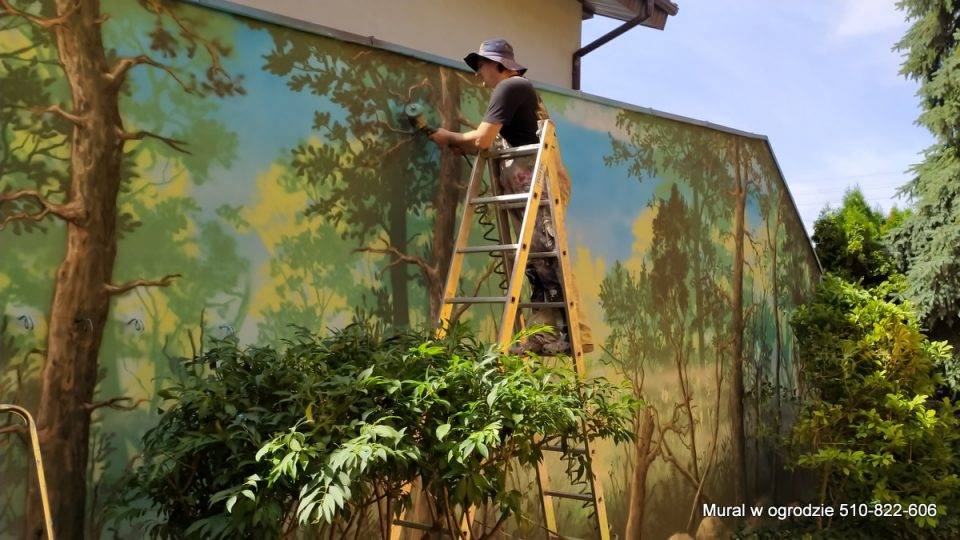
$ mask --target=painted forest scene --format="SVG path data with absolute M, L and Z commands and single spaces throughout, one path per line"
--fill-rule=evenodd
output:
M 871 424 L 921 417 L 928 428 L 895 427 L 921 457 L 950 453 L 953 397 L 942 378 L 921 376 L 935 366 L 956 378 L 949 344 L 928 340 L 912 311 L 893 300 L 906 287 L 909 257 L 888 254 L 878 238 L 891 231 L 900 246 L 924 226 L 909 215 L 880 216 L 849 194 L 849 204 L 818 220 L 812 244 L 767 138 L 549 89 L 539 88 L 573 186 L 565 223 L 573 271 L 596 348 L 586 356 L 589 393 L 549 362 L 483 352 L 497 328 L 498 310 L 481 306 L 456 313 L 466 327 L 435 343 L 427 332 L 439 315 L 472 161 L 436 145 L 410 126 L 404 113 L 414 103 L 433 125 L 460 132 L 479 125 L 491 93 L 470 72 L 427 60 L 184 2 L 164 0 L 0 0 L 0 403 L 21 405 L 35 416 L 54 526 L 62 538 L 378 538 L 390 535 L 391 497 L 403 489 L 415 463 L 436 460 L 435 483 L 478 475 L 474 484 L 431 503 L 433 509 L 480 507 L 470 538 L 545 538 L 537 487 L 539 448 L 503 442 L 505 424 L 512 442 L 594 428 L 594 461 L 613 538 L 667 538 L 794 537 L 777 523 L 710 517 L 705 507 L 866 501 L 935 502 L 941 499 L 902 484 L 912 472 L 889 478 L 864 464 L 871 456 L 797 447 L 797 441 L 828 440 L 846 412 L 823 405 L 852 399 L 835 383 L 860 368 L 831 365 L 829 358 L 884 358 L 885 347 L 908 359 L 884 371 L 917 378 L 885 388 Z M 27 430 L 13 414 L 0 416 L 0 538 L 43 538 L 44 511 Z M 854 214 L 870 222 L 871 276 L 852 264 L 845 228 Z M 498 294 L 494 257 L 465 263 L 462 277 L 474 296 Z M 563 503 L 555 516 L 570 537 L 593 537 L 587 505 Z M 861 315 L 837 349 L 826 350 L 843 324 L 825 306 L 839 303 Z M 931 474 L 939 494 L 960 490 L 955 461 Z M 843 466 L 886 487 L 852 493 Z M 575 459 L 544 461 L 551 477 L 562 483 Z M 900 537 L 936 537 L 938 522 L 919 522 Z M 363 442 L 361 461 L 326 461 Z M 933 338 L 950 341 L 956 328 L 939 322 Z M 875 398 L 877 376 L 868 374 L 861 399 Z M 945 400 L 942 408 L 912 399 L 915 394 Z M 799 527 L 811 534 L 830 530 L 815 522 Z M 870 465 L 900 455 L 888 447 Z M 878 325 L 866 338 L 856 324 Z M 330 428 L 322 443 L 308 434 Z M 542 417 L 545 428 L 520 419 Z

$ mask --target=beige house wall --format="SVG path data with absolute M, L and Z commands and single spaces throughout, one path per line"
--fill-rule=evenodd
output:
M 577 0 L 232 0 L 234 3 L 377 39 L 460 61 L 467 52 L 474 51 L 485 38 L 504 37 L 514 46 L 518 61 L 529 68 L 527 75 L 530 79 L 571 88 L 571 55 L 580 47 L 581 5 Z

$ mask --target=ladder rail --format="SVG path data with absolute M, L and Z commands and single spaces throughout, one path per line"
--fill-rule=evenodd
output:
M 549 171 L 547 178 L 550 193 L 549 202 L 550 212 L 553 218 L 556 244 L 556 248 L 559 254 L 560 278 L 565 304 L 564 308 L 576 375 L 580 381 L 584 380 L 586 373 L 582 340 L 579 330 L 579 311 L 576 302 L 580 300 L 569 294 L 572 289 L 572 269 L 570 263 L 568 241 L 566 231 L 565 210 L 560 200 L 559 175 L 562 166 L 555 131 L 544 129 L 543 143 L 547 150 L 548 161 L 546 166 Z M 581 430 L 583 437 L 582 442 L 587 461 L 587 474 L 599 535 L 602 540 L 609 540 L 609 525 L 602 485 L 595 473 L 596 450 L 586 435 L 586 425 L 582 424 Z M 541 485 L 541 497 L 546 493 Z M 547 126 L 553 126 L 550 121 Z
M 500 203 L 495 205 L 497 226 L 501 242 L 513 244 L 519 242 L 514 242 L 513 236 L 511 216 L 507 205 L 517 205 L 526 203 L 509 202 L 511 203 Z M 499 197 L 504 197 L 500 183 L 500 173 L 498 164 L 496 160 L 488 160 L 488 172 L 490 180 L 491 190 L 494 198 Z M 512 258 L 503 256 L 504 267 L 504 271 L 507 276 L 511 276 L 514 268 L 515 262 Z M 518 313 L 514 322 L 514 332 L 521 330 L 524 325 L 523 314 Z
M 45 529 L 48 540 L 54 540 L 55 536 L 42 458 L 37 428 L 33 417 L 26 408 L 13 404 L 0 404 L 0 413 L 9 413 L 20 417 L 26 422 L 29 434 L 31 450 L 36 472 L 42 508 Z
M 503 352 L 507 352 L 513 337 L 513 331 L 519 306 L 519 298 L 527 265 L 528 256 L 538 213 L 540 209 L 540 201 L 545 173 L 544 162 L 544 150 L 546 146 L 544 142 L 553 131 L 552 123 L 548 122 L 544 127 L 538 147 L 526 204 L 520 228 L 517 235 L 517 242 L 520 246 L 516 253 L 513 267 L 508 285 L 507 300 L 504 306 L 499 328 L 497 342 Z
M 439 322 L 436 332 L 438 339 L 446 334 L 446 325 L 450 325 L 450 319 L 453 312 L 453 304 L 446 301 L 456 293 L 464 255 L 459 249 L 466 246 L 469 236 L 471 219 L 476 212 L 476 206 L 469 202 L 478 195 L 482 181 L 483 171 L 483 165 L 488 158 L 478 154 L 473 168 L 464 199 L 463 210 L 451 258 L 451 262 L 448 268 L 440 306 Z

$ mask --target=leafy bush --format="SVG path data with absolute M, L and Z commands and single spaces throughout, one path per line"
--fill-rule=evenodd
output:
M 280 350 L 268 347 L 239 348 L 234 341 L 218 342 L 213 349 L 186 363 L 186 374 L 161 394 L 169 402 L 156 426 L 144 436 L 142 463 L 135 471 L 115 515 L 122 521 L 144 521 L 153 537 L 222 537 L 277 538 L 309 523 L 355 531 L 376 513 L 381 525 L 389 519 L 382 501 L 391 496 L 409 504 L 400 489 L 420 475 L 440 516 L 448 516 L 453 508 L 489 503 L 500 509 L 502 518 L 519 509 L 522 494 L 506 487 L 507 465 L 532 466 L 541 458 L 541 444 L 564 444 L 586 425 L 591 437 L 609 437 L 618 442 L 630 439 L 629 421 L 638 403 L 600 378 L 579 385 L 572 371 L 547 367 L 535 359 L 500 354 L 495 347 L 478 344 L 463 326 L 453 328 L 446 338 L 434 342 L 425 333 L 409 332 L 384 336 L 380 330 L 359 322 L 322 339 L 302 329 Z M 583 474 L 583 457 L 571 449 L 565 456 Z
M 883 536 L 918 537 L 944 534 L 954 538 L 960 530 L 957 509 L 960 502 L 960 436 L 955 405 L 947 398 L 937 400 L 930 397 L 940 381 L 934 366 L 950 359 L 950 347 L 942 342 L 929 341 L 919 329 L 917 320 L 909 305 L 900 305 L 884 300 L 889 292 L 882 286 L 868 290 L 827 273 L 813 299 L 795 312 L 792 322 L 800 346 L 802 384 L 809 395 L 803 405 L 791 439 L 798 467 L 819 471 L 819 504 L 882 502 L 902 504 L 905 513 L 910 503 L 937 503 L 938 515 L 879 519 L 835 518 L 831 525 L 876 536 L 882 528 Z
M 816 253 L 825 270 L 851 281 L 861 280 L 867 286 L 878 285 L 895 272 L 893 258 L 884 244 L 884 237 L 890 229 L 902 222 L 906 213 L 895 208 L 886 217 L 877 209 L 870 207 L 859 188 L 847 191 L 840 207 L 835 209 L 824 208 L 814 224 L 814 233 L 812 237 L 816 244 Z

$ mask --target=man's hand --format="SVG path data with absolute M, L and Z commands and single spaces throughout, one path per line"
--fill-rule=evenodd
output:
M 439 146 L 443 148 L 450 145 L 452 141 L 453 132 L 450 131 L 443 128 L 439 128 L 435 131 L 428 137 Z

